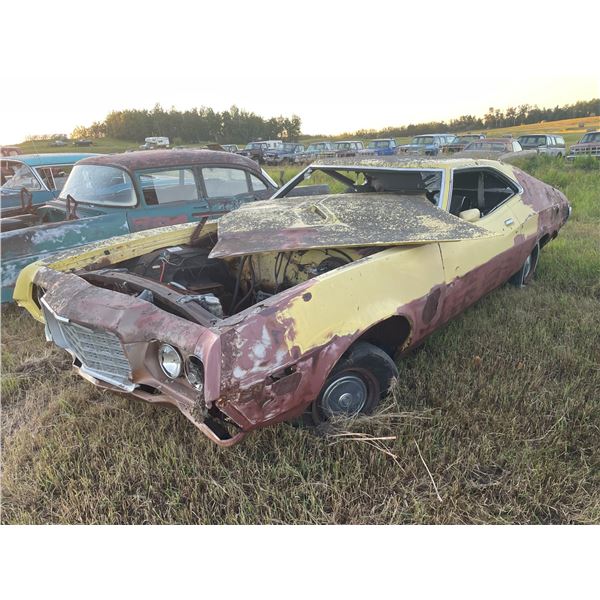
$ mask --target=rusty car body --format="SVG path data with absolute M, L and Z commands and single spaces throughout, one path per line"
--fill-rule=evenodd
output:
M 3 303 L 11 301 L 13 288 L 19 272 L 25 265 L 49 254 L 126 233 L 218 216 L 245 202 L 269 198 L 278 186 L 254 161 L 236 154 L 206 150 L 156 150 L 152 152 L 140 151 L 110 155 L 90 155 L 75 166 L 55 199 L 42 205 L 18 207 L 2 211 L 0 221 L 1 262 L 0 277 Z
M 46 325 L 47 338 L 70 353 L 77 372 L 97 386 L 128 393 L 147 402 L 173 405 L 212 440 L 221 445 L 232 445 L 257 428 L 296 418 L 314 426 L 335 416 L 371 413 L 398 373 L 394 360 L 488 293 L 509 280 L 522 287 L 532 279 L 541 249 L 556 236 L 571 212 L 565 195 L 513 166 L 495 161 L 464 159 L 354 159 L 320 160 L 304 169 L 266 201 L 246 204 L 211 223 L 178 225 L 108 240 L 28 266 L 20 275 L 15 292 L 15 300 Z M 336 181 L 335 193 L 307 198 L 289 197 L 315 175 Z

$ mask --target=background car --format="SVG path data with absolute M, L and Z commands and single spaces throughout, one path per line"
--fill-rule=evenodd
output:
M 0 160 L 2 186 L 0 190 L 0 209 L 20 207 L 26 198 L 28 203 L 35 205 L 50 201 L 59 195 L 74 164 L 80 160 L 96 155 L 87 153 L 75 153 L 71 154 L 57 153 L 22 155 L 9 158 L 4 158 Z
M 482 139 L 486 139 L 484 134 L 466 134 L 464 135 L 460 135 L 455 137 L 451 142 L 446 144 L 441 147 L 441 152 L 450 154 L 462 151 L 469 143 Z
M 578 156 L 590 155 L 591 156 L 600 157 L 600 131 L 593 131 L 585 134 L 578 143 L 571 146 L 567 158 L 572 159 Z
M 477 154 L 483 156 L 493 156 L 497 157 L 504 154 L 524 151 L 518 141 L 510 138 L 486 138 L 486 139 L 474 141 L 467 145 L 461 153 L 467 156 L 471 154 Z
M 336 156 L 341 157 L 347 157 L 356 156 L 361 153 L 362 150 L 364 150 L 364 146 L 362 141 L 357 141 L 352 140 L 348 141 L 341 141 L 333 142 L 333 147 Z
M 0 149 L 0 156 L 4 157 L 20 155 L 22 152 L 20 148 L 11 146 L 2 146 Z
M 358 152 L 362 155 L 390 156 L 395 154 L 397 146 L 395 139 L 391 138 L 384 138 L 380 139 L 376 139 L 368 141 L 366 148 Z
M 431 156 L 436 156 L 441 150 L 443 146 L 453 143 L 456 138 L 453 134 L 428 134 L 426 135 L 419 135 L 414 137 L 409 144 L 399 146 L 398 151 L 399 154 L 421 154 Z
M 243 203 L 270 197 L 277 188 L 275 182 L 252 160 L 235 154 L 205 150 L 156 150 L 152 152 L 141 151 L 111 155 L 90 155 L 74 167 L 58 198 L 31 211 L 15 212 L 0 219 L 0 234 L 2 302 L 10 302 L 17 275 L 21 269 L 41 256 L 121 234 L 219 216 Z
M 335 156 L 335 150 L 332 142 L 321 141 L 309 144 L 305 151 L 297 154 L 294 160 L 295 163 L 304 163 L 309 162 L 323 156 Z
M 263 154 L 263 159 L 266 164 L 270 165 L 291 164 L 295 162 L 296 157 L 303 153 L 305 149 L 303 145 L 301 144 L 290 142 L 285 142 L 279 147 L 266 150 Z
M 264 156 L 267 151 L 279 148 L 284 144 L 281 140 L 266 140 L 264 141 L 254 141 L 247 144 L 244 149 L 237 152 L 237 154 L 250 158 L 260 164 L 264 164 Z
M 555 134 L 528 134 L 526 135 L 520 136 L 516 139 L 520 144 L 523 150 L 535 150 L 541 154 L 546 154 L 551 156 L 566 157 L 566 149 L 565 142 L 563 137 Z

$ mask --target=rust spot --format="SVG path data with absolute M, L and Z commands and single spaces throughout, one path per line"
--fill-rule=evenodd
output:
M 428 296 L 424 306 L 422 315 L 423 321 L 426 324 L 430 323 L 436 315 L 438 309 L 439 301 L 441 294 L 441 290 L 442 289 L 438 288 L 431 292 Z
M 302 295 L 302 299 L 306 302 L 310 301 L 312 298 L 312 294 L 309 292 L 306 293 Z

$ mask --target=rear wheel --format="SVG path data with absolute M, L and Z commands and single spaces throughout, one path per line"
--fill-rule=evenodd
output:
M 534 276 L 538 261 L 539 253 L 539 244 L 536 244 L 531 254 L 527 258 L 519 271 L 510 278 L 509 283 L 518 287 L 524 287 L 530 283 Z
M 388 392 L 393 379 L 398 376 L 397 368 L 391 357 L 378 347 L 366 342 L 358 342 L 350 348 L 340 360 L 326 381 L 318 397 L 308 408 L 303 417 L 303 423 L 308 426 L 316 426 L 329 420 L 334 417 L 351 417 L 362 414 L 370 414 Z

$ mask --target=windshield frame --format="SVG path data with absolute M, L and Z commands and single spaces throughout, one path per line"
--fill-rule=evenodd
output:
M 137 177 L 126 169 L 117 165 L 75 164 L 69 176 L 58 197 L 59 201 L 67 203 L 65 191 L 69 185 L 69 181 L 77 169 L 92 167 L 93 168 L 109 168 L 117 170 L 123 173 L 127 180 L 128 178 L 134 193 L 135 201 L 133 204 L 118 204 L 114 203 L 98 202 L 83 200 L 75 196 L 72 196 L 76 203 L 88 206 L 113 208 L 122 209 L 131 209 L 140 206 L 140 189 L 137 183 Z
M 440 167 L 428 167 L 424 168 L 416 167 L 379 167 L 367 165 L 354 165 L 350 164 L 342 165 L 327 165 L 309 165 L 275 192 L 269 199 L 276 199 L 285 197 L 302 182 L 311 176 L 313 172 L 318 171 L 322 172 L 335 179 L 331 173 L 332 171 L 341 174 L 345 172 L 351 172 L 358 173 L 367 171 L 372 172 L 418 172 L 441 173 L 440 191 L 438 200 L 436 206 L 442 210 L 446 210 L 447 183 L 448 179 L 447 174 L 447 169 Z M 376 194 L 381 192 L 368 192 Z

